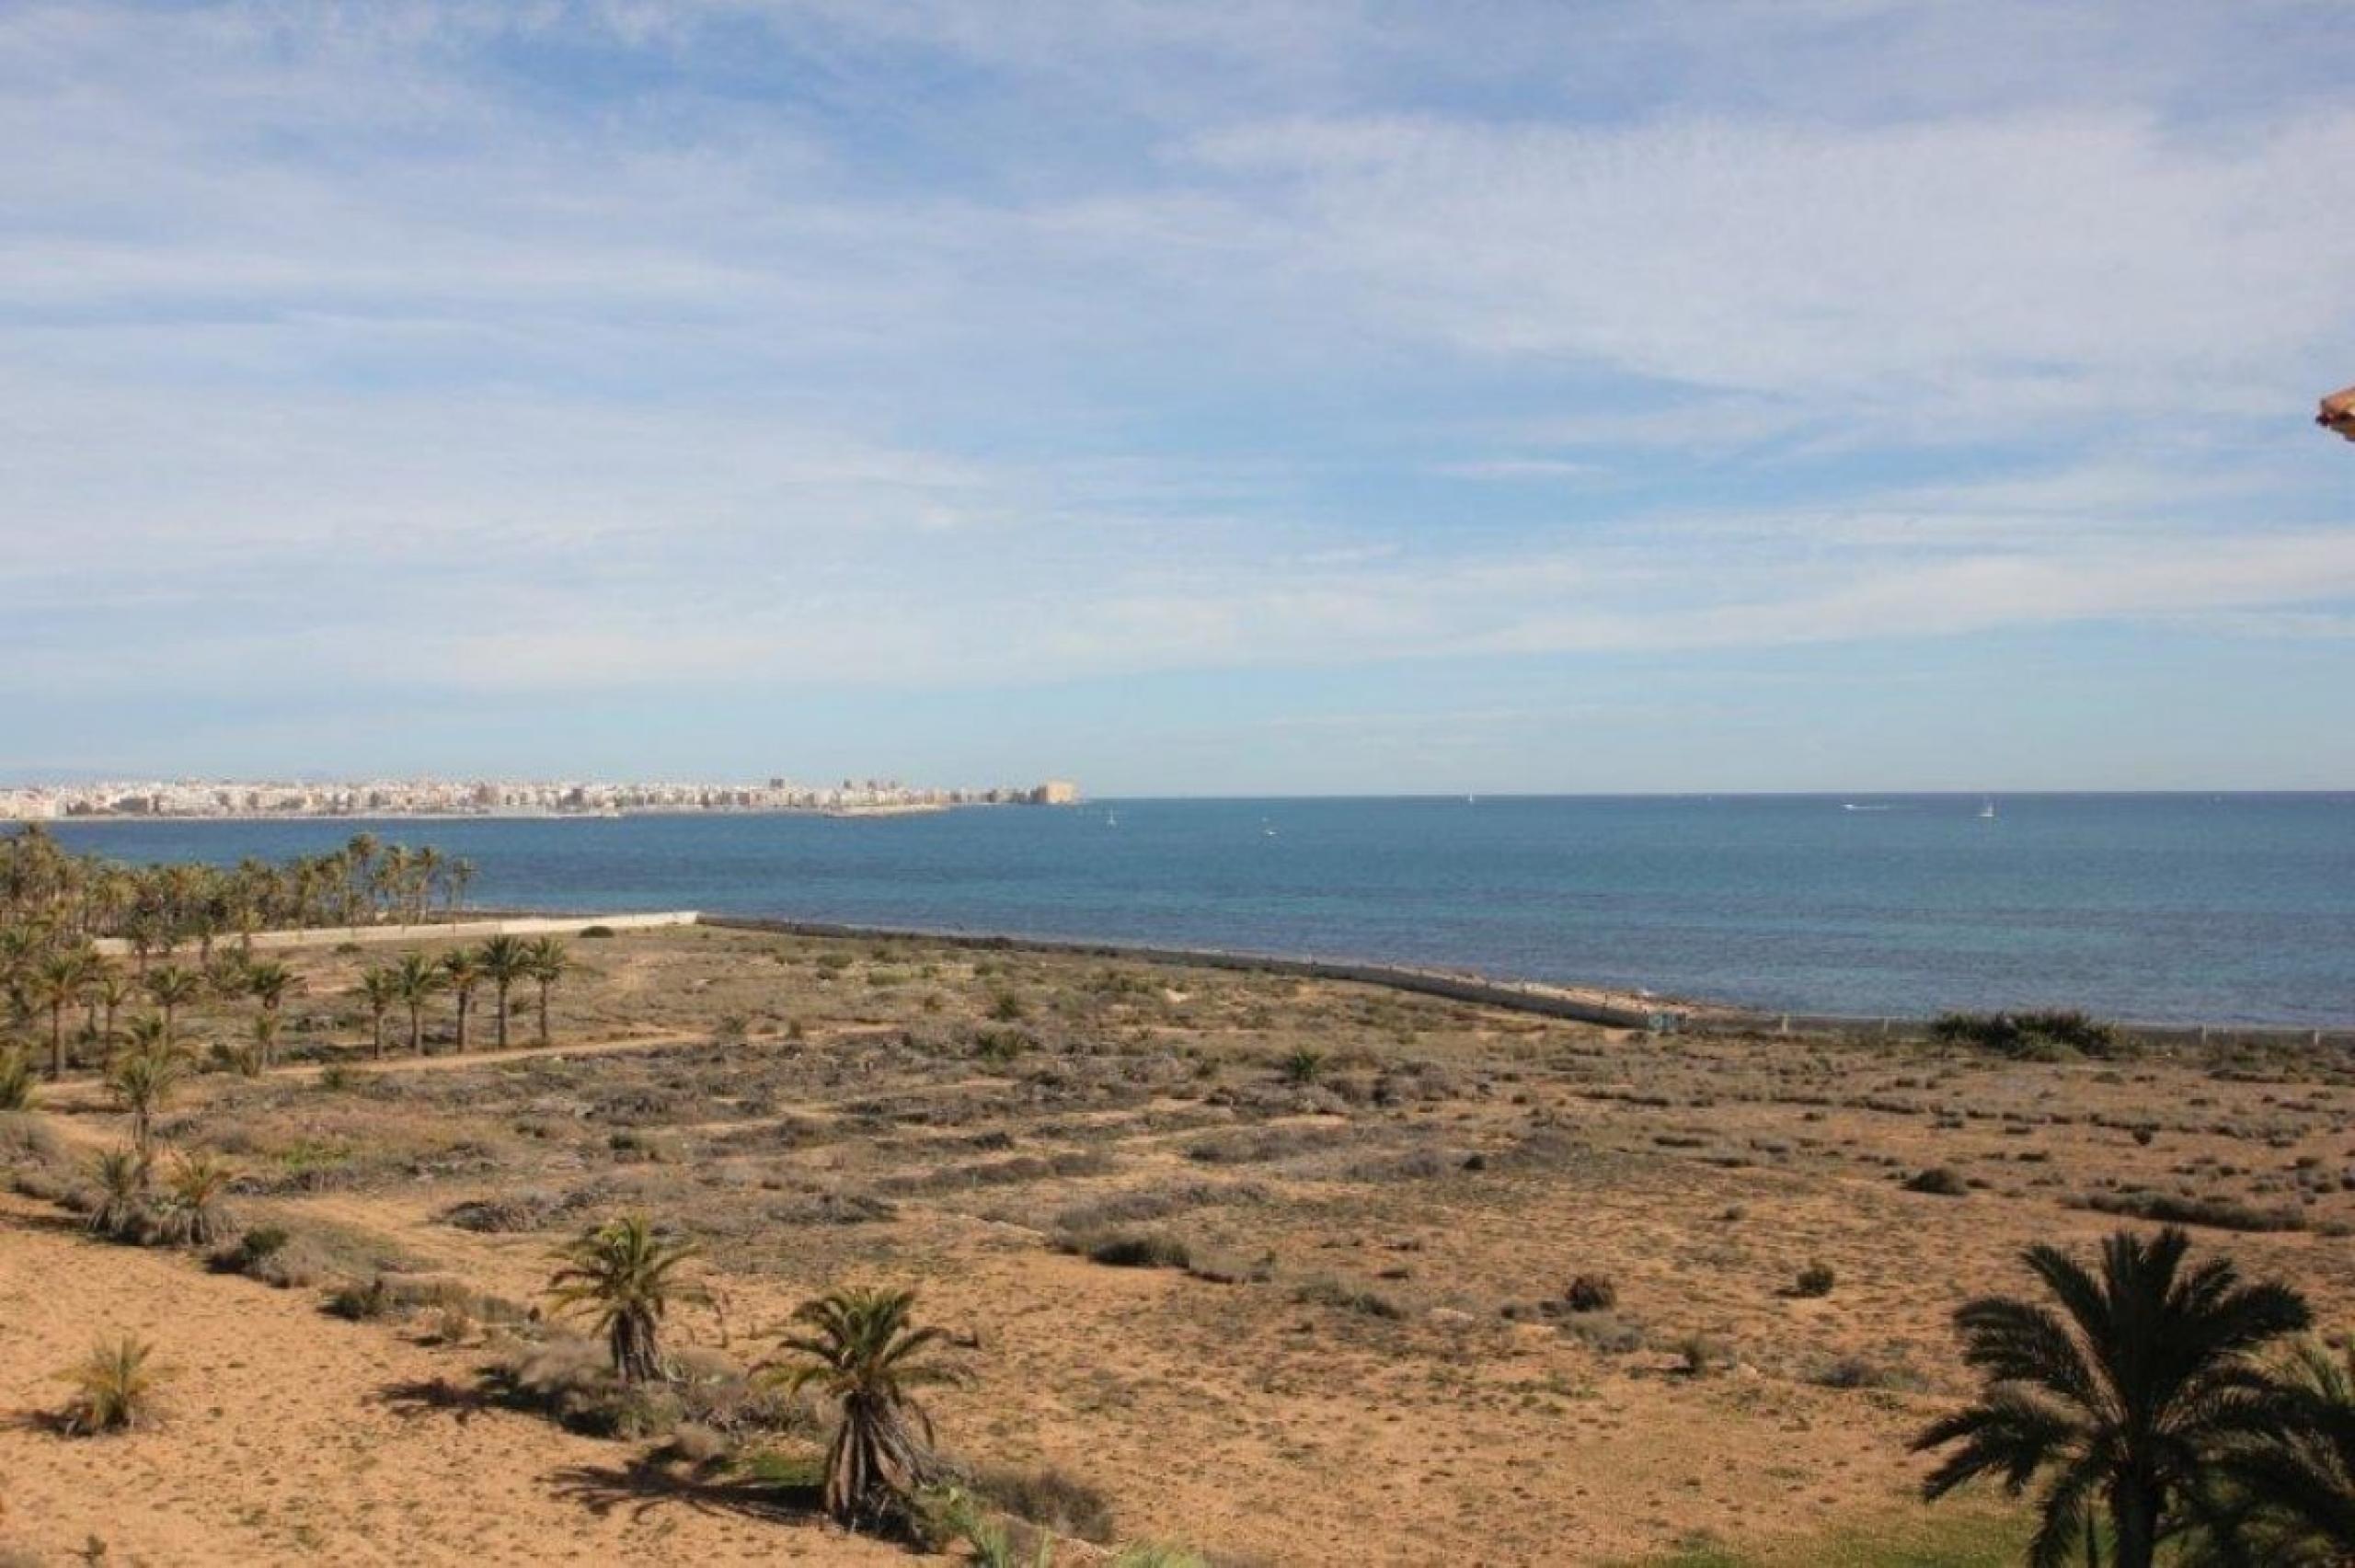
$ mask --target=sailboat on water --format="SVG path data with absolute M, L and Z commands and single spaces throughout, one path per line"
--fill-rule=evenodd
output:
M 1977 815 L 1982 820 L 1992 820 L 1997 818 L 1996 805 L 1991 797 L 1984 800 L 1982 807 Z

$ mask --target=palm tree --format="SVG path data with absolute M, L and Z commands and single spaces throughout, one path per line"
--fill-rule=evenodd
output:
M 543 936 L 529 944 L 526 972 L 537 988 L 537 1042 L 544 1047 L 550 1044 L 549 999 L 551 990 L 570 970 L 571 963 L 566 945 L 554 936 Z
M 423 1011 L 433 997 L 447 987 L 447 979 L 442 969 L 425 955 L 413 953 L 405 955 L 393 971 L 396 994 L 408 1012 L 409 1022 L 409 1046 L 413 1055 L 424 1055 Z
M 160 1231 L 166 1241 L 180 1245 L 209 1246 L 223 1237 L 235 1223 L 224 1198 L 237 1173 L 230 1163 L 217 1156 L 202 1152 L 177 1155 L 167 1181 L 168 1195 L 160 1218 Z
M 342 852 L 345 888 L 343 898 L 345 924 L 356 923 L 360 902 L 374 886 L 373 864 L 380 847 L 380 841 L 374 833 L 362 831 L 351 836 Z
M 31 1054 L 25 1047 L 13 1042 L 0 1041 L 0 1112 L 19 1112 L 33 1109 L 37 1097 L 36 1081 L 38 1072 Z
M 474 861 L 461 857 L 452 861 L 445 871 L 448 891 L 449 911 L 454 921 L 463 912 L 466 889 L 478 873 Z
M 61 953 L 47 957 L 31 973 L 29 996 L 35 1005 L 47 1009 L 50 1016 L 51 1053 L 51 1078 L 63 1078 L 66 1066 L 63 1027 L 64 1011 L 78 1001 L 88 978 L 87 958 L 81 953 Z
M 502 1050 L 509 1045 L 510 997 L 512 985 L 529 976 L 529 948 L 522 939 L 506 933 L 488 937 L 477 954 L 482 973 L 493 984 L 496 1002 L 496 1047 Z
M 75 1393 L 61 1423 L 67 1435 L 85 1436 L 136 1426 L 147 1411 L 163 1372 L 153 1365 L 153 1346 L 127 1333 L 111 1342 L 100 1342 L 85 1358 L 60 1377 L 73 1386 Z
M 786 1335 L 780 1342 L 781 1362 L 763 1367 L 764 1378 L 796 1392 L 814 1385 L 840 1406 L 840 1419 L 827 1454 L 823 1505 L 837 1521 L 853 1529 L 905 1523 L 912 1496 L 939 1475 L 930 1419 L 912 1393 L 917 1388 L 957 1380 L 953 1370 L 924 1360 L 925 1352 L 947 1336 L 940 1328 L 913 1325 L 913 1290 L 843 1289 L 804 1303 L 793 1316 L 811 1332 Z
M 132 1145 L 144 1170 L 152 1160 L 154 1149 L 153 1119 L 167 1106 L 186 1072 L 186 1060 L 171 1043 L 159 1017 L 144 1017 L 132 1021 L 128 1045 L 108 1064 L 106 1085 L 132 1116 Z
M 425 921 L 432 886 L 442 876 L 444 864 L 443 854 L 430 844 L 418 850 L 412 867 L 413 883 L 410 891 L 409 921 L 421 924 Z
M 360 990 L 371 1014 L 373 1057 L 381 1060 L 385 1053 L 385 1021 L 390 1009 L 401 999 L 400 978 L 396 970 L 379 966 L 372 966 L 362 972 Z
M 447 983 L 456 1001 L 456 1050 L 463 1055 L 468 1047 L 468 1024 L 474 990 L 485 977 L 478 956 L 470 949 L 457 948 L 443 955 L 440 963 Z
M 120 1147 L 101 1153 L 95 1162 L 96 1199 L 84 1223 L 88 1233 L 114 1240 L 136 1240 L 144 1233 L 152 1218 L 148 1198 L 150 1166 L 133 1149 Z
M 199 974 L 176 965 L 167 964 L 151 971 L 146 978 L 146 985 L 150 995 L 160 1010 L 164 1041 L 168 1045 L 175 1038 L 174 1026 L 178 1008 L 194 1002 L 202 995 L 204 982 Z
M 116 1034 L 116 1019 L 121 1008 L 132 1001 L 136 993 L 135 982 L 115 967 L 110 965 L 101 968 L 91 992 L 102 1013 L 102 1025 L 99 1036 L 101 1045 L 110 1045 Z
M 83 982 L 77 998 L 85 1009 L 83 1038 L 95 1040 L 99 1036 L 98 1023 L 101 989 L 106 979 L 115 971 L 109 960 L 92 950 L 85 949 Z
M 260 1004 L 261 1014 L 256 1038 L 260 1051 L 260 1065 L 265 1068 L 273 1065 L 281 1007 L 286 993 L 299 988 L 299 978 L 284 965 L 273 961 L 254 965 L 245 979 L 247 990 Z
M 615 1375 L 627 1384 L 649 1380 L 661 1375 L 658 1329 L 672 1299 L 701 1299 L 702 1288 L 673 1277 L 675 1271 L 697 1253 L 691 1242 L 662 1242 L 644 1215 L 618 1217 L 581 1235 L 554 1254 L 564 1265 L 550 1278 L 549 1297 L 560 1309 L 585 1308 L 595 1316 L 598 1331 L 606 1337 Z
M 224 1000 L 233 1000 L 246 995 L 252 964 L 249 955 L 239 949 L 229 949 L 207 958 L 201 969 L 205 983 L 214 995 Z
M 2212 1516 L 2212 1490 L 2202 1482 L 2271 1386 L 2251 1353 L 2309 1324 L 2311 1313 L 2296 1291 L 2274 1282 L 2242 1285 L 2231 1260 L 2218 1257 L 2185 1272 L 2188 1235 L 2173 1226 L 2147 1238 L 2121 1230 L 2104 1242 L 2099 1278 L 2057 1247 L 2031 1246 L 2023 1258 L 2062 1310 L 2001 1296 L 1970 1300 L 1955 1314 L 1966 1361 L 1987 1378 L 1979 1402 L 1930 1425 L 1913 1443 L 1917 1452 L 1959 1444 L 1924 1482 L 1924 1496 L 1934 1500 L 1973 1480 L 1995 1475 L 2016 1495 L 2041 1472 L 2052 1472 L 2039 1499 L 2040 1520 L 2028 1553 L 2031 1568 L 2059 1568 L 2083 1541 L 2091 1554 L 2097 1512 L 2107 1513 L 2115 1568 L 2150 1568 L 2161 1541 Z
M 2252 1413 L 2243 1440 L 2229 1447 L 2216 1468 L 2226 1502 L 2226 1518 L 2190 1556 L 2200 1568 L 2340 1568 L 2355 1560 L 2355 1348 L 2339 1354 L 2311 1339 L 2297 1345 L 2278 1370 L 2272 1396 Z
M 396 843 L 386 849 L 378 864 L 373 881 L 374 902 L 380 903 L 384 911 L 394 917 L 395 923 L 406 923 L 405 909 L 413 859 L 412 853 L 404 845 Z

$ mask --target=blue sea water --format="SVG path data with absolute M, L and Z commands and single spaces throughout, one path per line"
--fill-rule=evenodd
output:
M 1072 808 L 999 807 L 871 820 L 769 815 L 366 823 L 387 840 L 432 844 L 479 864 L 473 900 L 486 905 L 607 910 L 681 908 L 897 926 L 1186 944 L 1453 966 L 1510 977 L 1614 985 L 1776 1009 L 1871 1014 L 2051 1004 L 2142 1021 L 2355 1024 L 2355 795 L 2007 795 L 1989 821 L 1977 796 L 1490 797 L 1106 801 Z M 132 860 L 274 858 L 333 848 L 363 824 L 335 821 L 63 823 L 56 832 L 70 846 Z

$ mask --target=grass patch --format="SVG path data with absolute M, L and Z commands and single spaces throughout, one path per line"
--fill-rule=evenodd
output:
M 2188 1197 L 2154 1192 L 2085 1194 L 2077 1200 L 2077 1206 L 2100 1212 L 2165 1223 L 2194 1225 L 2246 1232 L 2299 1231 L 2306 1228 L 2305 1218 L 2298 1210 L 2285 1207 L 2263 1207 L 2229 1198 Z
M 2031 1524 L 2020 1516 L 1957 1512 L 1942 1515 L 1925 1515 L 1903 1522 L 1844 1528 L 1830 1534 L 1754 1548 L 1698 1544 L 1660 1555 L 1620 1560 L 1609 1568 L 2015 1568 L 2023 1559 Z

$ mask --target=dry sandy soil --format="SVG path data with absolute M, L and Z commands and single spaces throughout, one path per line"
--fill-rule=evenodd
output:
M 634 1207 L 697 1239 L 721 1306 L 678 1319 L 672 1341 L 756 1361 L 795 1303 L 837 1282 L 914 1285 L 925 1318 L 959 1331 L 967 1381 L 933 1401 L 944 1448 L 982 1467 L 1062 1470 L 1104 1493 L 1122 1537 L 1182 1539 L 1224 1563 L 1993 1562 L 2013 1526 L 1991 1503 L 1919 1507 L 1906 1436 L 1965 1390 L 1947 1320 L 1968 1295 L 2025 1286 L 2016 1254 L 2032 1240 L 2086 1245 L 2121 1222 L 2086 1203 L 2198 1199 L 2221 1219 L 2298 1228 L 2194 1235 L 2306 1290 L 2333 1328 L 2355 1303 L 2355 1161 L 2349 1064 L 2292 1056 L 2027 1064 L 1922 1044 L 1647 1037 L 1341 985 L 1120 961 L 692 930 L 576 943 L 584 970 L 557 992 L 556 1049 L 453 1057 L 443 1018 L 426 1060 L 368 1064 L 354 955 L 308 954 L 287 1035 L 297 1066 L 255 1080 L 208 1072 L 176 1103 L 165 1136 L 238 1162 L 240 1224 L 286 1226 L 339 1276 L 431 1275 L 525 1308 L 541 1300 L 553 1246 L 588 1223 Z M 280 1290 L 180 1253 L 89 1241 L 54 1201 L 0 1198 L 0 1560 L 192 1562 L 910 1561 L 908 1552 L 847 1538 L 736 1473 L 648 1457 L 659 1445 L 580 1436 L 481 1393 L 511 1333 L 422 1313 L 350 1322 L 320 1310 L 334 1277 Z M 69 1440 L 50 1428 L 61 1368 L 116 1330 L 147 1335 L 172 1371 L 156 1425 L 124 1436 Z M 53 1154 L 17 1158 L 50 1198 L 122 1125 L 93 1083 L 68 1082 L 44 1102 Z M 1089 1246 L 1143 1236 L 1181 1243 L 1191 1268 L 1090 1262 Z M 1616 1307 L 1572 1313 L 1563 1299 L 1575 1276 L 1607 1277 Z M 1904 1187 L 1934 1166 L 1958 1177 L 1954 1196 Z M 195 1037 L 238 1032 L 227 1008 L 190 1020 Z M 1835 1276 L 1828 1296 L 1789 1289 L 1817 1262 Z M 815 1431 L 776 1435 L 778 1452 L 807 1453 Z

